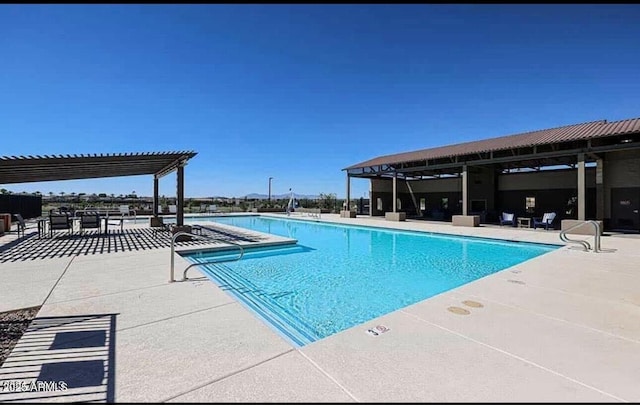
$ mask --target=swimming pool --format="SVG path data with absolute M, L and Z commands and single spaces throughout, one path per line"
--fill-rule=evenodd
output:
M 358 226 L 351 226 L 321 222 L 257 216 L 207 218 L 211 221 L 297 239 L 297 246 L 266 249 L 249 249 L 242 260 L 201 266 L 202 270 L 222 288 L 228 290 L 269 324 L 294 344 L 301 346 L 362 323 L 551 251 L 560 246 L 512 242 Z M 199 253 L 184 255 L 193 262 L 209 261 L 226 253 Z

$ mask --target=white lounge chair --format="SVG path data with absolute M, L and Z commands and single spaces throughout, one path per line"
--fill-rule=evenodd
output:
M 178 213 L 177 212 L 177 206 L 175 205 L 170 205 L 168 206 L 169 210 L 169 213 L 174 214 Z

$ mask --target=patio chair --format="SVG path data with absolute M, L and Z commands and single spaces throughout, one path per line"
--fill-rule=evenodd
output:
M 155 237 L 157 237 L 158 232 L 170 232 L 171 228 L 170 224 L 165 224 L 164 221 L 163 217 L 157 216 L 155 216 L 150 218 L 150 226 L 152 229 L 154 238 Z
M 171 214 L 176 214 L 177 212 L 177 206 L 175 205 L 169 205 L 168 207 L 170 215 Z
M 21 233 L 23 238 L 25 234 L 26 224 L 26 223 L 24 219 L 20 213 L 16 214 L 15 215 L 17 222 L 17 230 L 18 236 L 19 238 Z
M 62 213 L 58 214 L 52 213 L 49 216 L 49 229 L 50 237 L 53 237 L 53 230 L 69 230 L 69 234 L 73 234 L 73 224 L 71 219 L 68 213 Z
M 99 214 L 95 213 L 84 213 L 80 215 L 80 231 L 87 229 L 96 229 L 96 227 L 100 233 L 101 227 L 100 222 L 100 218 Z
M 516 214 L 503 212 L 500 218 L 499 217 L 500 225 L 500 226 L 507 225 L 515 226 L 515 215 Z
M 217 205 L 213 204 L 212 205 L 208 205 L 207 210 L 208 213 L 216 213 L 217 211 Z
M 533 217 L 533 226 L 535 230 L 538 227 L 544 227 L 546 231 L 547 230 L 548 230 L 556 216 L 556 212 L 553 212 L 549 213 L 544 213 L 543 217 L 541 218 L 537 217 L 537 218 Z

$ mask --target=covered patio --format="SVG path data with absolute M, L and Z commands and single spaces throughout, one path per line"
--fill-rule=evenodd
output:
M 640 215 L 636 218 L 640 196 L 636 197 L 634 191 L 640 193 L 640 171 L 632 169 L 640 163 L 640 117 L 616 122 L 597 121 L 489 139 L 378 157 L 345 168 L 347 205 L 351 207 L 351 178 L 370 179 L 370 216 L 385 215 L 392 219 L 403 220 L 404 216 L 422 218 L 434 211 L 445 212 L 441 219 L 450 219 L 452 215 L 482 215 L 482 222 L 496 223 L 500 213 L 507 210 L 519 216 L 541 216 L 546 212 L 557 211 L 559 219 L 592 220 L 604 221 L 605 227 L 613 228 L 622 227 L 626 224 L 631 228 L 640 230 Z M 619 201 L 630 202 L 632 209 L 621 212 Z

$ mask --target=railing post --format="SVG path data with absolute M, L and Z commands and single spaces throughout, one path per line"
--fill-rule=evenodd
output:
M 174 257 L 175 247 L 175 242 L 178 236 L 186 235 L 190 235 L 189 233 L 185 232 L 177 232 L 172 236 L 171 243 L 171 249 L 170 274 L 170 278 L 169 283 L 175 282 L 174 277 L 174 271 L 175 261 Z M 192 235 L 190 236 L 194 236 L 196 235 Z
M 174 257 L 174 247 L 175 237 L 172 237 L 171 244 L 171 250 L 170 255 L 171 253 L 170 268 L 170 278 L 169 283 L 171 283 L 175 281 L 174 278 L 174 264 L 175 266 Z
M 593 221 L 589 221 L 594 225 L 595 229 L 594 248 L 594 253 L 597 253 L 601 251 L 601 244 L 600 246 L 601 241 L 600 236 L 601 231 L 600 227 L 599 222 L 591 220 Z

